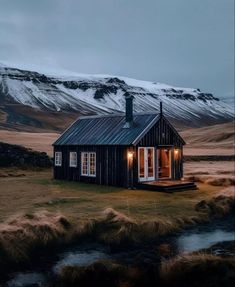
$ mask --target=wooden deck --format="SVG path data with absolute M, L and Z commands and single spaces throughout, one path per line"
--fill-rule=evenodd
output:
M 179 180 L 161 180 L 159 181 L 155 181 L 143 182 L 138 184 L 138 188 L 156 191 L 172 192 L 179 191 L 197 189 L 197 187 L 194 182 Z

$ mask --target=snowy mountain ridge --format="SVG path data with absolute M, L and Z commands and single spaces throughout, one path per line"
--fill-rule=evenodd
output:
M 9 67 L 5 65 L 0 65 L 0 105 L 7 104 L 16 103 L 36 109 L 55 112 L 64 112 L 79 111 L 80 114 L 104 114 L 118 112 L 123 112 L 125 109 L 125 98 L 124 94 L 127 92 L 135 96 L 134 107 L 135 112 L 158 112 L 160 100 L 163 102 L 164 113 L 170 118 L 197 126 L 215 122 L 215 123 L 233 120 L 234 112 L 233 108 L 212 95 L 213 94 L 201 92 L 199 89 L 174 87 L 166 84 L 137 80 L 125 77 L 105 75 L 85 75 L 81 74 L 69 76 L 60 76 L 46 75 L 41 73 L 14 68 Z

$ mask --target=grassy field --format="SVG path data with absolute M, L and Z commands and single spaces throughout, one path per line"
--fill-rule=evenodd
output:
M 60 212 L 65 215 L 83 219 L 98 218 L 102 215 L 102 211 L 109 207 L 125 214 L 136 220 L 150 220 L 157 217 L 164 219 L 185 216 L 195 216 L 197 213 L 194 209 L 195 204 L 201 200 L 211 198 L 219 193 L 224 188 L 220 186 L 212 186 L 204 184 L 198 184 L 199 190 L 192 190 L 170 194 L 143 190 L 130 190 L 121 188 L 101 186 L 81 183 L 53 180 L 52 177 L 52 170 L 37 170 L 33 171 L 12 169 L 0 169 L 0 222 L 4 221 L 10 216 L 21 213 L 30 213 L 41 210 L 46 210 L 54 212 Z

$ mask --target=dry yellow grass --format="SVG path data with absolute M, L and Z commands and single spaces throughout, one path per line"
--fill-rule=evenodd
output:
M 85 219 L 101 217 L 104 210 L 110 207 L 130 217 L 134 220 L 143 220 L 168 219 L 178 217 L 188 217 L 198 215 L 194 208 L 195 204 L 202 200 L 210 199 L 223 189 L 219 186 L 212 186 L 204 184 L 199 184 L 199 190 L 192 190 L 170 194 L 164 193 L 140 190 L 129 190 L 120 188 L 94 185 L 90 184 L 62 181 L 57 181 L 52 179 L 52 170 L 45 170 L 41 171 L 37 170 L 33 171 L 8 169 L 9 170 L 1 170 L 0 174 L 6 175 L 9 173 L 13 176 L 4 177 L 0 177 L 0 221 L 5 221 L 8 217 L 18 213 L 25 213 L 43 210 L 55 212 L 60 212 L 66 215 Z M 15 177 L 18 174 L 25 174 L 25 176 Z
M 187 144 L 185 147 L 184 154 L 187 155 L 234 155 L 235 133 L 235 122 L 228 122 L 230 123 L 221 124 L 199 128 L 186 129 L 180 132 L 181 136 L 183 137 Z
M 51 243 L 55 243 L 55 241 L 59 241 L 65 233 L 67 227 L 70 225 L 66 218 L 61 215 L 57 213 L 53 214 L 43 211 L 36 214 L 27 214 L 13 217 L 4 223 L 0 224 L 0 241 L 1 251 L 7 254 L 8 260 L 18 262 L 23 261 L 30 260 L 30 255 L 32 251 L 35 247 L 49 246 Z
M 16 176 L 23 171 L 15 170 L 4 170 L 5 174 L 12 172 L 10 177 L 0 177 L 0 200 L 1 204 L 0 215 L 0 276 L 6 272 L 5 268 L 17 264 L 22 264 L 35 258 L 39 249 L 41 254 L 60 244 L 67 244 L 84 238 L 110 245 L 117 245 L 144 241 L 173 233 L 183 227 L 208 219 L 208 215 L 215 216 L 219 214 L 223 215 L 231 211 L 234 206 L 234 199 L 229 197 L 221 196 L 213 198 L 220 192 L 219 188 L 201 184 L 199 190 L 186 191 L 172 194 L 161 193 L 142 190 L 130 190 L 119 188 L 53 180 L 51 170 L 43 171 L 38 170 L 32 171 L 24 170 L 25 176 Z M 195 209 L 195 205 L 200 208 Z

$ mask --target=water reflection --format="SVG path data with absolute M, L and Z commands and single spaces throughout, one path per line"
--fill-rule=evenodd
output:
M 213 232 L 194 233 L 190 234 L 184 234 L 178 237 L 177 240 L 176 244 L 178 247 L 179 252 L 188 252 L 197 251 L 201 249 L 207 248 L 213 245 L 222 241 L 230 241 L 235 240 L 235 231 L 227 232 L 229 231 L 217 230 L 216 230 Z
M 58 256 L 60 257 L 59 261 L 55 264 L 53 268 L 53 272 L 58 273 L 63 267 L 64 266 L 68 265 L 79 266 L 87 266 L 98 260 L 110 258 L 110 256 L 106 253 L 102 251 L 96 250 L 85 250 L 83 251 L 70 251 L 62 253 Z
M 45 275 L 41 273 L 31 272 L 27 273 L 20 273 L 16 274 L 14 278 L 9 281 L 8 280 L 7 286 L 10 287 L 19 287 L 34 286 L 38 286 L 38 287 L 42 286 L 46 283 L 46 279 L 47 279 Z

